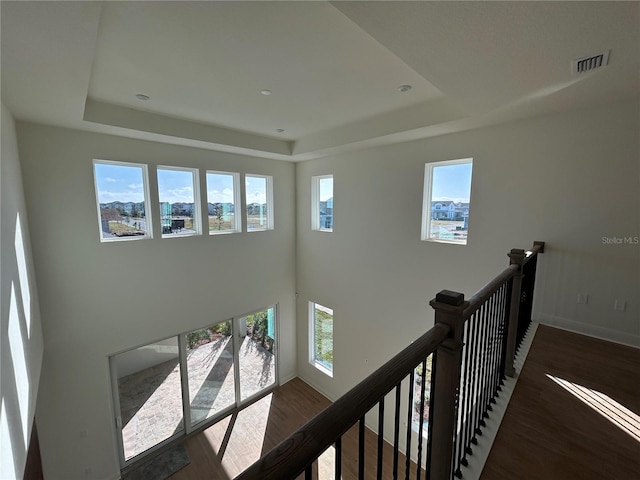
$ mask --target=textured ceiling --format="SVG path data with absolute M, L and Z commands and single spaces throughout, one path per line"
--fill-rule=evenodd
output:
M 199 147 L 290 160 L 302 160 L 340 151 L 431 136 L 515 119 L 628 98 L 637 101 L 640 90 L 640 2 L 632 2 L 154 2 L 2 2 L 2 101 L 18 119 Z M 571 75 L 570 60 L 611 49 L 610 66 L 579 76 Z M 151 97 L 145 103 L 134 96 L 140 92 Z M 413 85 L 409 92 L 397 91 L 401 84 Z M 264 88 L 273 91 L 268 97 L 260 93 Z

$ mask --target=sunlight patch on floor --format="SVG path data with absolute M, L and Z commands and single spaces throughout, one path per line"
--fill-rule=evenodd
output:
M 205 435 L 209 444 L 219 460 L 224 471 L 230 478 L 234 478 L 258 460 L 263 452 L 269 415 L 273 394 L 269 394 L 235 414 L 229 415 L 206 430 Z M 253 432 L 250 436 L 245 435 L 247 431 Z M 233 455 L 226 455 L 227 452 L 233 452 Z
M 547 374 L 546 376 L 607 419 L 630 436 L 636 441 L 640 442 L 640 416 L 639 416 L 621 404 L 605 394 L 572 382 Z

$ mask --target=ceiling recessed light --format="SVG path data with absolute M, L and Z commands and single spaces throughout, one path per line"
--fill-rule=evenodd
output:
M 150 99 L 149 95 L 141 94 L 140 93 L 135 95 L 137 99 L 141 100 L 142 101 L 146 101 Z
M 401 85 L 398 87 L 398 91 L 402 92 L 402 93 L 410 91 L 412 88 L 412 86 L 407 84 L 403 84 L 405 85 Z
M 275 132 L 282 133 L 285 131 L 283 128 L 279 128 L 275 130 L 277 131 Z
M 272 91 L 268 89 L 263 89 L 259 92 L 263 95 L 268 96 L 272 94 Z

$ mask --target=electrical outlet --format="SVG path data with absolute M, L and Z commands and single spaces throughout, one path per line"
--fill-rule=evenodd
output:
M 626 301 L 624 300 L 615 299 L 614 302 L 614 310 L 624 312 L 626 309 Z
M 577 299 L 577 303 L 580 304 L 588 304 L 589 296 L 587 293 L 578 293 Z

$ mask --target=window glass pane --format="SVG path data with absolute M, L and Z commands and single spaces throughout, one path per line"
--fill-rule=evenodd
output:
M 311 303 L 310 313 L 312 317 L 311 328 L 311 349 L 312 353 L 311 362 L 326 373 L 331 375 L 333 371 L 333 310 L 329 308 L 316 303 Z
M 117 380 L 118 398 L 122 440 L 125 461 L 134 457 L 184 431 L 180 366 L 177 336 L 150 344 L 111 357 L 112 374 Z
M 239 319 L 239 325 L 241 340 L 239 355 L 240 387 L 241 401 L 275 384 L 276 352 L 276 327 L 275 308 L 271 307 Z
M 206 176 L 207 184 L 208 216 L 209 234 L 236 232 L 241 231 L 239 219 L 235 213 L 237 203 L 238 179 L 239 175 L 235 173 L 207 172 Z
M 468 159 L 426 165 L 425 178 L 425 201 L 423 205 L 423 221 L 422 240 L 433 240 L 451 243 L 466 244 L 468 232 L 472 169 L 472 160 Z
M 333 175 L 320 176 L 312 177 L 312 204 L 313 212 L 312 229 L 322 231 L 333 231 Z
M 319 201 L 320 229 L 333 230 L 333 176 L 321 178 L 319 182 Z
M 273 229 L 272 205 L 271 190 L 272 177 L 251 175 L 246 175 L 245 179 L 246 193 L 246 203 L 247 231 L 257 231 Z
M 210 327 L 193 331 L 186 334 L 186 349 L 190 407 L 191 411 L 191 423 L 194 425 L 235 404 L 234 368 L 232 332 L 232 321 L 226 321 Z
M 100 236 L 102 241 L 151 237 L 150 220 L 147 216 L 147 204 L 146 191 L 147 171 L 144 165 L 94 161 L 94 168 L 95 181 L 100 227 Z
M 197 171 L 189 169 L 179 169 L 158 167 L 157 171 L 158 183 L 158 191 L 160 203 L 161 230 L 163 237 L 169 237 L 195 235 L 200 233 L 198 208 L 199 202 L 196 202 Z

